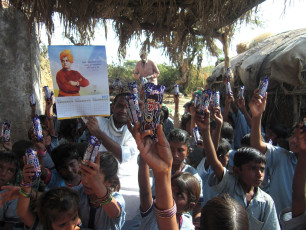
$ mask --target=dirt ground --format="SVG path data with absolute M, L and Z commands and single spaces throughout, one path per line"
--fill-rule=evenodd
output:
M 170 109 L 169 112 L 173 117 L 174 115 L 174 111 L 175 107 L 173 97 L 174 97 L 173 94 L 166 94 L 168 93 L 164 94 L 163 103 Z M 184 110 L 183 105 L 191 100 L 191 96 L 184 97 L 183 95 L 180 95 L 179 100 L 179 113 L 181 116 L 184 112 Z

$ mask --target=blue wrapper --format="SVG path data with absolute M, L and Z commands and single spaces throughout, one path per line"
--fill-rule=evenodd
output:
M 156 128 L 160 121 L 160 117 L 161 107 L 163 99 L 163 95 L 165 88 L 165 86 L 159 85 L 155 85 L 152 83 L 148 83 L 145 85 L 144 92 L 144 106 L 142 114 L 142 121 L 141 125 L 142 131 L 147 130 L 152 130 L 154 134 L 150 137 L 155 141 L 157 141 Z
M 37 141 L 42 141 L 43 139 L 42 129 L 41 125 L 40 120 L 36 114 L 33 119 L 33 123 L 34 133 L 36 135 L 37 139 Z
M 34 94 L 31 94 L 29 98 L 30 103 L 31 105 L 35 105 L 36 104 Z
M 260 81 L 259 86 L 259 90 L 258 92 L 260 96 L 265 97 L 266 92 L 268 87 L 269 81 L 268 76 L 265 77 Z
M 26 160 L 26 164 L 33 164 L 34 166 L 35 171 L 35 175 L 31 178 L 32 182 L 35 182 L 39 177 L 41 173 L 40 165 L 39 162 L 36 151 L 32 150 L 34 149 L 28 148 L 30 149 L 27 149 L 25 154 Z
M 227 95 L 231 95 L 232 92 L 231 87 L 231 86 L 230 82 L 226 82 L 226 93 Z
M 194 97 L 194 107 L 197 108 L 201 105 L 201 94 L 199 92 L 195 92 Z
M 241 86 L 238 93 L 238 98 L 241 99 L 244 97 L 244 93 L 245 87 L 243 86 Z
M 176 84 L 174 86 L 174 93 L 177 97 L 178 96 L 180 92 L 179 90 L 179 86 L 180 85 Z
M 84 165 L 86 160 L 93 162 L 95 162 L 101 144 L 99 140 L 94 136 L 90 136 L 87 148 L 84 155 L 83 160 Z
M 137 83 L 135 80 L 134 82 L 128 83 L 128 87 L 130 91 L 131 94 L 134 94 L 139 100 L 139 95 L 138 90 Z
M 8 142 L 10 139 L 10 123 L 8 121 L 4 121 L 2 124 L 1 136 L 1 140 L 5 142 Z
M 203 139 L 199 131 L 198 127 L 196 127 L 192 129 L 194 137 L 195 142 L 197 145 L 201 145 L 203 143 Z
M 144 86 L 149 83 L 150 83 L 150 82 L 149 78 L 144 77 L 140 77 L 140 81 L 142 86 Z
M 225 81 L 230 82 L 233 74 L 232 73 L 231 69 L 232 68 L 228 67 L 226 72 L 225 75 Z
M 218 91 L 216 91 L 213 96 L 214 100 L 213 99 L 213 104 L 214 108 L 219 107 L 220 107 L 220 92 Z
M 44 86 L 43 88 L 45 95 L 45 99 L 47 100 L 51 99 L 51 94 L 49 90 L 48 86 Z
M 203 90 L 202 95 L 202 99 L 201 103 L 200 112 L 202 115 L 205 115 L 205 109 L 208 109 L 212 96 L 212 94 L 211 90 L 207 89 L 209 90 Z
M 125 98 L 127 102 L 128 106 L 128 110 L 129 116 L 132 122 L 132 124 L 135 124 L 136 121 L 141 121 L 141 112 L 139 106 L 138 99 L 135 95 L 130 93 L 131 94 L 127 94 Z

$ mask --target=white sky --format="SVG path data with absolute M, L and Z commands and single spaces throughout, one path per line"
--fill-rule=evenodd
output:
M 303 0 L 287 0 L 287 7 L 284 15 L 284 0 L 267 0 L 259 6 L 259 10 L 260 20 L 264 23 L 263 27 L 256 27 L 253 25 L 242 25 L 242 26 L 239 32 L 238 30 L 232 39 L 230 56 L 236 56 L 236 44 L 243 42 L 250 41 L 255 37 L 263 33 L 268 32 L 276 34 L 282 32 L 295 29 L 306 28 L 306 21 L 304 17 L 306 8 L 306 2 Z M 109 64 L 113 62 L 118 63 L 119 61 L 117 56 L 118 40 L 110 25 L 108 28 L 108 37 L 105 41 L 104 28 L 97 28 L 95 35 L 95 39 L 91 45 L 106 45 L 107 61 Z M 62 35 L 63 29 L 59 23 L 55 27 L 55 32 L 52 38 L 51 45 L 71 45 L 68 39 L 64 39 Z M 163 55 L 162 50 L 152 49 L 149 55 L 149 58 L 159 64 L 165 63 L 170 65 L 168 58 Z M 133 41 L 132 40 L 130 47 L 127 48 L 127 53 L 126 60 L 139 60 L 139 53 L 140 45 Z M 211 57 L 205 53 L 203 53 L 203 59 L 202 66 L 212 65 L 216 62 L 216 57 Z M 42 30 L 41 37 L 43 43 L 47 44 L 47 40 L 44 32 Z

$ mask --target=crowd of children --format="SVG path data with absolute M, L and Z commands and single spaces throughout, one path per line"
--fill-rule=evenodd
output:
M 223 113 L 219 105 L 212 104 L 202 109 L 193 101 L 185 105 L 185 112 L 178 123 L 178 108 L 179 96 L 174 96 L 175 114 L 172 120 L 167 107 L 163 107 L 161 119 L 156 131 L 157 141 L 151 140 L 152 130 L 142 131 L 140 122 L 134 122 L 133 127 L 128 119 L 126 93 L 121 93 L 116 96 L 111 106 L 112 115 L 108 118 L 86 117 L 86 123 L 80 119 L 73 119 L 58 121 L 52 111 L 52 99 L 46 99 L 46 107 L 45 114 L 39 116 L 43 137 L 40 138 L 32 126 L 28 131 L 28 140 L 19 140 L 14 143 L 1 139 L 0 164 L 0 225 L 2 229 L 20 229 L 24 228 L 49 230 L 68 229 L 189 229 L 243 229 L 250 230 L 306 229 L 305 188 L 306 166 L 306 134 L 304 124 L 295 126 L 290 137 L 286 128 L 282 125 L 269 126 L 264 139 L 261 121 L 266 105 L 268 94 L 261 95 L 256 89 L 247 109 L 243 96 L 235 99 L 232 92 L 226 94 Z M 83 160 L 89 135 L 96 136 L 102 143 L 95 161 Z M 24 154 L 31 149 L 36 151 L 40 166 L 28 162 Z M 31 105 L 32 111 L 31 117 L 35 120 L 35 105 Z M 196 134 L 193 130 L 198 130 L 200 137 Z

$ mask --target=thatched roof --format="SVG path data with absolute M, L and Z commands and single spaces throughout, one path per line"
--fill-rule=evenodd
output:
M 200 39 L 208 45 L 212 44 L 212 37 L 217 36 L 218 30 L 223 27 L 232 23 L 251 9 L 265 0 L 143 0 L 56 0 L 5 0 L 9 5 L 19 9 L 28 15 L 30 22 L 34 20 L 44 23 L 49 31 L 53 33 L 54 27 L 52 16 L 54 12 L 58 12 L 67 29 L 76 29 L 80 32 L 87 38 L 91 36 L 97 21 L 106 24 L 104 20 L 110 19 L 114 20 L 113 26 L 118 36 L 120 43 L 119 53 L 124 57 L 125 55 L 125 47 L 133 37 L 138 37 L 143 34 L 147 38 L 143 45 L 146 50 L 160 42 L 168 54 L 187 50 L 194 43 L 196 39 Z

